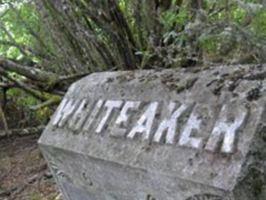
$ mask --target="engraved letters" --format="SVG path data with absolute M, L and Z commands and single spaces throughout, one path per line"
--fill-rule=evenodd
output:
M 160 123 L 159 127 L 156 132 L 153 139 L 154 142 L 162 142 L 162 140 L 164 136 L 163 134 L 166 132 L 166 136 L 165 137 L 166 143 L 170 144 L 174 144 L 175 141 L 174 141 L 177 129 L 177 120 L 187 108 L 187 106 L 186 105 L 182 105 L 179 107 L 172 113 L 173 109 L 176 107 L 176 103 L 171 102 L 169 105 L 168 110 L 171 114 L 170 119 L 165 119 Z
M 130 131 L 127 137 L 133 139 L 136 135 L 137 134 L 144 134 L 143 139 L 146 140 L 150 139 L 151 131 L 151 130 L 156 112 L 158 105 L 158 103 L 156 102 L 154 102 L 150 104 L 148 108 L 140 118 L 137 122 L 135 127 Z
M 124 101 L 114 101 L 108 100 L 107 102 L 106 100 L 105 107 L 107 108 L 105 116 L 103 117 L 98 126 L 96 130 L 96 133 L 98 133 L 102 132 L 102 130 L 106 124 L 112 113 L 115 108 L 120 108 L 123 102 Z
M 236 140 L 236 133 L 238 130 L 243 124 L 248 113 L 247 112 L 244 108 L 240 109 L 240 110 L 235 117 L 233 123 L 229 122 L 228 123 L 227 116 L 225 115 L 227 107 L 225 104 L 221 110 L 220 117 L 216 123 L 209 139 L 205 148 L 207 150 L 214 152 L 218 148 L 218 144 L 221 143 L 222 137 L 224 137 L 223 141 L 222 142 L 221 152 L 226 153 L 233 153 L 235 140 Z
M 200 113 L 196 113 L 194 109 L 191 113 L 192 104 L 190 104 L 171 102 L 166 106 L 159 102 L 148 102 L 115 100 L 99 100 L 92 102 L 85 99 L 81 100 L 65 99 L 61 103 L 52 121 L 53 126 L 62 127 L 66 127 L 74 131 L 92 132 L 103 135 L 108 134 L 115 137 L 121 137 L 130 139 L 134 139 L 139 137 L 145 140 L 156 143 L 164 143 L 174 145 L 184 146 L 199 149 L 203 148 L 207 151 L 213 152 L 218 151 L 228 154 L 234 153 L 236 147 L 237 133 L 243 125 L 245 120 L 249 116 L 246 108 L 239 106 L 237 112 L 229 112 L 228 105 L 223 105 L 217 120 L 212 126 L 212 130 L 208 133 L 208 138 L 203 138 L 201 133 L 204 131 L 201 126 L 203 122 Z M 160 113 L 165 115 L 157 117 Z M 192 107 L 200 106 L 196 104 Z M 230 113 L 231 117 L 228 117 L 228 113 Z M 205 120 L 205 124 L 210 122 Z
M 198 132 L 200 128 L 201 120 L 193 113 L 192 113 L 189 118 L 187 123 L 185 126 L 184 130 L 181 135 L 179 142 L 179 145 L 184 146 L 186 146 L 196 148 L 200 148 L 202 143 L 202 139 L 200 138 L 191 137 L 191 133 L 194 131 L 196 131 Z
M 129 125 L 129 119 L 132 113 L 132 111 L 136 111 L 139 107 L 141 103 L 140 101 L 126 101 L 120 113 L 115 122 L 114 127 L 110 134 L 115 137 L 123 136 L 122 137 L 126 135 L 127 128 Z M 130 112 L 131 110 L 131 114 Z

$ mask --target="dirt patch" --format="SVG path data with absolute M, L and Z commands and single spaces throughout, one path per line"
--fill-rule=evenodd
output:
M 0 140 L 0 200 L 61 200 L 59 193 L 55 185 L 54 179 L 49 171 L 48 167 L 39 150 L 37 145 L 37 141 L 40 135 L 35 136 L 19 137 L 12 138 L 8 138 Z

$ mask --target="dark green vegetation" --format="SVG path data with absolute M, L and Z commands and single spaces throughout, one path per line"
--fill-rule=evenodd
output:
M 219 1 L 203 0 L 91 0 L 1 0 L 0 5 L 0 121 L 0 126 L 7 134 L 9 129 L 36 126 L 46 122 L 52 112 L 51 108 L 58 103 L 69 85 L 74 81 L 92 72 L 108 70 L 128 70 L 148 68 L 168 68 L 201 66 L 220 64 L 264 63 L 266 59 L 266 0 L 223 0 Z

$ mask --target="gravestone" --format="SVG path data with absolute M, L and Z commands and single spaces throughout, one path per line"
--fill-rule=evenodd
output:
M 185 69 L 144 70 L 125 72 L 114 72 L 94 73 L 73 84 L 68 91 L 44 132 L 39 141 L 40 147 L 66 200 L 259 200 L 266 199 L 265 193 L 266 183 L 265 171 L 266 143 L 266 66 L 218 66 L 214 67 L 189 68 Z

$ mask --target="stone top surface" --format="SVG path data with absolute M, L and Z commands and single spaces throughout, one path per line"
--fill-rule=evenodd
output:
M 218 66 L 200 70 L 196 68 L 173 70 L 151 70 L 124 72 L 114 72 L 94 73 L 73 84 L 68 91 L 43 134 L 39 142 L 41 144 L 63 149 L 86 155 L 107 162 L 117 163 L 129 167 L 176 177 L 181 179 L 195 182 L 225 190 L 232 190 L 235 186 L 256 132 L 256 128 L 260 123 L 262 114 L 265 110 L 266 90 L 265 70 L 266 66 Z

